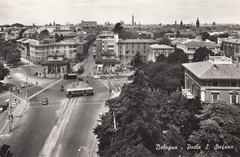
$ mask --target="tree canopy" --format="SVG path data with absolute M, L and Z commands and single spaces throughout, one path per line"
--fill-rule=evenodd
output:
M 194 62 L 203 61 L 207 60 L 205 59 L 208 58 L 209 54 L 211 56 L 214 56 L 214 54 L 211 50 L 206 47 L 200 47 L 197 49 L 196 50 L 193 56 L 193 60 L 192 61 Z

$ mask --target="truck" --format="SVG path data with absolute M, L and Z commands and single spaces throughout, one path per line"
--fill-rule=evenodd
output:
M 66 74 L 64 75 L 64 79 L 76 79 L 77 78 L 77 74 L 75 73 L 69 73 L 71 74 Z

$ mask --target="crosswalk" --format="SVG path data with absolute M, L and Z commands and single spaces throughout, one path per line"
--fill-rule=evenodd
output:
M 82 100 L 108 100 L 108 98 L 91 98 L 93 99 L 90 98 L 86 99 L 77 99 L 81 101 Z M 56 102 L 60 102 L 63 100 L 50 100 L 47 102 L 51 103 L 49 102 L 53 103 Z M 34 102 L 29 102 L 29 104 L 33 104 L 42 103 L 42 101 L 38 101 Z
M 43 105 L 33 106 L 29 106 L 26 108 L 33 109 L 41 108 L 52 107 L 67 106 L 68 106 L 68 103 L 63 104 L 62 102 L 61 104 L 47 105 Z M 74 104 L 77 106 L 82 105 L 101 105 L 105 102 L 98 102 L 96 103 L 78 103 Z

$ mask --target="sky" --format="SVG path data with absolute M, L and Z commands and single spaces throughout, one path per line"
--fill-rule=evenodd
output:
M 107 21 L 114 24 L 123 20 L 125 24 L 132 24 L 132 16 L 134 16 L 134 21 L 138 24 L 174 24 L 175 20 L 179 24 L 182 19 L 183 24 L 195 24 L 198 17 L 201 24 L 217 22 L 215 24 L 224 23 L 233 23 L 240 24 L 240 0 L 0 0 L 0 25 L 19 23 L 26 25 L 43 25 L 53 23 L 54 20 L 56 24 L 66 24 L 67 22 L 73 24 L 81 23 L 82 20 L 87 21 L 97 21 L 98 24 L 103 24 Z

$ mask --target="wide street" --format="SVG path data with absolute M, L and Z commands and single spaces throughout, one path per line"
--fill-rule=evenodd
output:
M 62 85 L 65 87 L 68 83 L 79 82 L 76 80 L 70 80 L 54 77 L 49 77 L 33 76 L 33 73 L 41 70 L 39 68 L 32 65 L 25 65 L 11 69 L 11 79 L 4 80 L 5 83 L 12 83 L 20 88 L 20 94 L 13 90 L 0 96 L 0 99 L 2 103 L 9 98 L 12 100 L 17 99 L 22 102 L 12 109 L 13 111 L 21 108 L 22 117 L 13 112 L 14 120 L 13 130 L 8 134 L 9 129 L 7 123 L 7 111 L 0 113 L 0 129 L 2 130 L 0 138 L 0 144 L 7 144 L 11 146 L 10 149 L 14 157 L 35 157 L 39 156 L 50 157 L 84 157 L 88 155 L 86 150 L 82 149 L 78 151 L 81 146 L 89 148 L 89 155 L 92 157 L 96 157 L 97 145 L 97 141 L 95 136 L 93 133 L 93 128 L 97 125 L 97 121 L 99 113 L 106 110 L 104 103 L 108 98 L 108 85 L 112 90 L 111 96 L 117 95 L 117 88 L 126 83 L 127 74 L 123 76 L 119 75 L 109 79 L 109 84 L 107 78 L 103 76 L 99 79 L 93 79 L 93 68 L 92 47 L 89 48 L 89 58 L 84 63 L 85 71 L 82 75 L 84 78 L 84 82 L 88 79 L 88 85 L 94 87 L 95 95 L 93 96 L 88 96 L 72 98 L 66 98 L 66 91 L 59 91 Z M 33 85 L 26 88 L 21 88 L 19 87 L 21 82 L 26 82 L 26 77 L 28 77 L 29 83 Z M 48 105 L 42 105 L 42 99 L 47 97 L 49 101 Z M 27 91 L 28 104 L 25 103 Z M 92 74 L 87 77 L 90 72 Z

